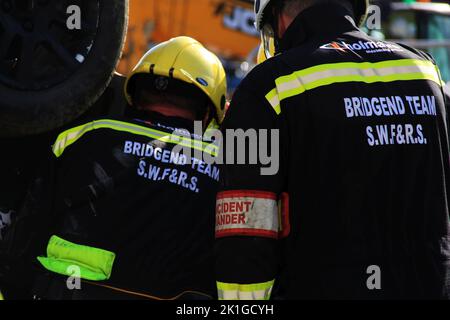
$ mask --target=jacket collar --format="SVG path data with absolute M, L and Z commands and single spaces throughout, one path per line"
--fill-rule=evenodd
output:
M 346 32 L 358 30 L 350 12 L 345 7 L 338 4 L 330 3 L 326 4 L 320 4 L 309 8 L 299 14 L 288 28 L 285 33 L 279 44 L 281 52 L 285 51 L 300 45 L 310 39 L 320 37 L 328 38 L 334 35 L 338 35 Z
M 169 129 L 185 129 L 190 132 L 194 132 L 194 121 L 178 117 L 170 117 L 154 112 L 146 112 L 138 111 L 133 108 L 127 112 L 126 117 L 131 120 L 151 126 L 162 127 L 166 127 Z

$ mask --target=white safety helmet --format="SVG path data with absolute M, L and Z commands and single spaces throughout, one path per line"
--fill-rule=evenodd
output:
M 271 44 L 274 45 L 275 39 L 274 29 L 270 23 L 266 23 L 267 19 L 266 18 L 264 22 L 264 16 L 270 14 L 266 12 L 266 10 L 270 2 L 274 0 L 255 0 L 254 6 L 255 18 L 255 26 L 258 32 L 260 32 L 262 46 L 264 50 L 264 53 L 267 59 L 273 56 L 273 52 L 271 52 L 270 48 Z
M 273 3 L 281 4 L 283 0 L 255 0 L 254 6 L 255 18 L 255 26 L 258 32 L 260 32 L 262 45 L 264 46 L 264 51 L 266 58 L 270 58 L 273 55 L 270 49 L 273 44 L 277 45 L 277 41 L 274 27 L 271 23 L 275 22 L 274 21 L 273 13 L 269 9 L 275 4 Z M 366 15 L 369 5 L 369 0 L 350 0 L 353 7 L 355 16 L 355 20 L 357 24 L 362 25 L 365 19 Z

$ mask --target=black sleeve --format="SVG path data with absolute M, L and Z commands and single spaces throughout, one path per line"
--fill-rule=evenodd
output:
M 264 91 L 252 85 L 251 78 L 247 78 L 241 85 L 235 95 L 223 125 L 225 163 L 221 169 L 221 191 L 218 195 L 216 209 L 216 265 L 219 297 L 224 299 L 231 298 L 220 291 L 232 288 L 239 291 L 239 286 L 247 286 L 245 290 L 252 286 L 261 288 L 261 284 L 273 281 L 276 277 L 280 259 L 279 252 L 278 230 L 260 230 L 254 226 L 248 226 L 248 215 L 256 216 L 260 221 L 268 212 L 267 207 L 278 209 L 278 200 L 284 189 L 283 168 L 283 147 L 278 116 L 274 110 L 265 98 Z M 230 140 L 230 130 L 241 130 L 250 134 L 255 133 L 258 138 L 256 142 L 248 138 L 245 148 L 239 148 L 236 142 Z M 260 159 L 251 165 L 247 163 L 252 159 L 248 154 L 257 152 L 258 156 L 266 151 L 270 155 L 271 161 L 270 165 Z M 245 150 L 247 164 L 237 164 L 237 155 Z M 247 222 L 240 223 L 236 215 L 245 214 Z M 245 208 L 245 201 L 252 204 L 253 209 Z M 230 226 L 230 222 L 234 217 L 237 224 Z M 250 298 L 237 295 L 231 299 Z M 267 136 L 261 135 L 261 130 L 266 130 Z M 265 172 L 260 169 L 265 168 L 272 168 Z M 234 153 L 234 157 L 229 156 L 232 149 Z M 244 203 L 243 210 L 237 208 Z M 261 299 L 261 296 L 252 296 L 256 299 Z M 229 144 L 233 142 L 234 148 Z M 235 163 L 230 163 L 231 158 Z
M 450 84 L 444 87 L 444 97 L 446 110 L 447 124 L 447 131 L 449 139 L 450 142 Z

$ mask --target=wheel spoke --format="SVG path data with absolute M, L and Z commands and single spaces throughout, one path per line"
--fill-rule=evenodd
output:
M 23 44 L 21 54 L 16 66 L 16 78 L 19 82 L 23 84 L 28 85 L 32 82 L 33 78 L 33 70 L 34 48 L 34 43 L 30 41 L 24 41 Z
M 46 41 L 50 46 L 50 47 L 63 63 L 66 66 L 71 70 L 75 70 L 79 64 L 75 58 L 75 56 L 71 53 L 62 45 L 57 42 L 53 37 L 48 36 L 46 37 Z
M 8 15 L 0 14 L 0 23 L 5 31 L 6 32 L 8 31 L 12 33 L 20 33 L 22 29 L 20 25 L 13 19 L 9 16 Z
M 5 31 L 0 39 L 0 60 L 2 60 L 6 58 L 6 55 L 11 47 L 13 41 L 15 36 L 15 34 L 10 32 Z
M 28 11 L 32 10 L 34 5 L 34 1 L 32 0 L 18 0 L 20 1 L 15 1 L 15 3 L 16 7 L 22 11 Z
M 45 20 L 48 21 L 55 21 L 66 24 L 66 20 L 67 18 L 65 10 L 61 10 L 63 9 L 56 6 L 54 7 L 46 7 L 41 10 L 42 11 L 42 15 L 45 16 Z
M 79 31 L 89 35 L 94 35 L 97 31 L 98 28 L 96 24 L 85 22 L 83 22 L 81 26 L 81 30 L 79 30 Z

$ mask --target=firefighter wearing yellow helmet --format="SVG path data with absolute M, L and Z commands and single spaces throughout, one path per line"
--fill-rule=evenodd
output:
M 205 162 L 204 157 L 218 154 L 218 146 L 202 137 L 202 131 L 195 132 L 196 120 L 201 124 L 220 123 L 224 114 L 226 87 L 225 72 L 219 59 L 195 40 L 187 37 L 179 37 L 160 44 L 149 51 L 142 59 L 127 79 L 125 87 L 126 98 L 131 106 L 126 116 L 117 119 L 99 118 L 62 132 L 53 144 L 54 172 L 55 176 L 52 196 L 45 208 L 52 208 L 46 213 L 55 218 L 47 236 L 47 241 L 38 259 L 43 276 L 37 287 L 36 297 L 44 299 L 212 299 L 215 295 L 213 247 L 215 195 L 217 191 L 220 174 L 218 167 Z M 74 274 L 79 278 L 67 285 L 66 279 Z
M 178 37 L 158 45 L 146 53 L 134 69 L 128 78 L 125 85 L 125 94 L 128 101 L 133 106 L 135 103 L 132 91 L 136 89 L 135 84 L 136 78 L 153 77 L 155 81 L 160 83 L 155 85 L 156 87 L 161 86 L 160 90 L 164 91 L 166 82 L 169 84 L 172 80 L 180 81 L 197 88 L 199 92 L 203 92 L 210 100 L 210 104 L 213 108 L 211 111 L 214 119 L 220 124 L 224 117 L 226 102 L 226 75 L 221 62 L 217 56 L 205 48 L 197 41 L 189 37 Z

